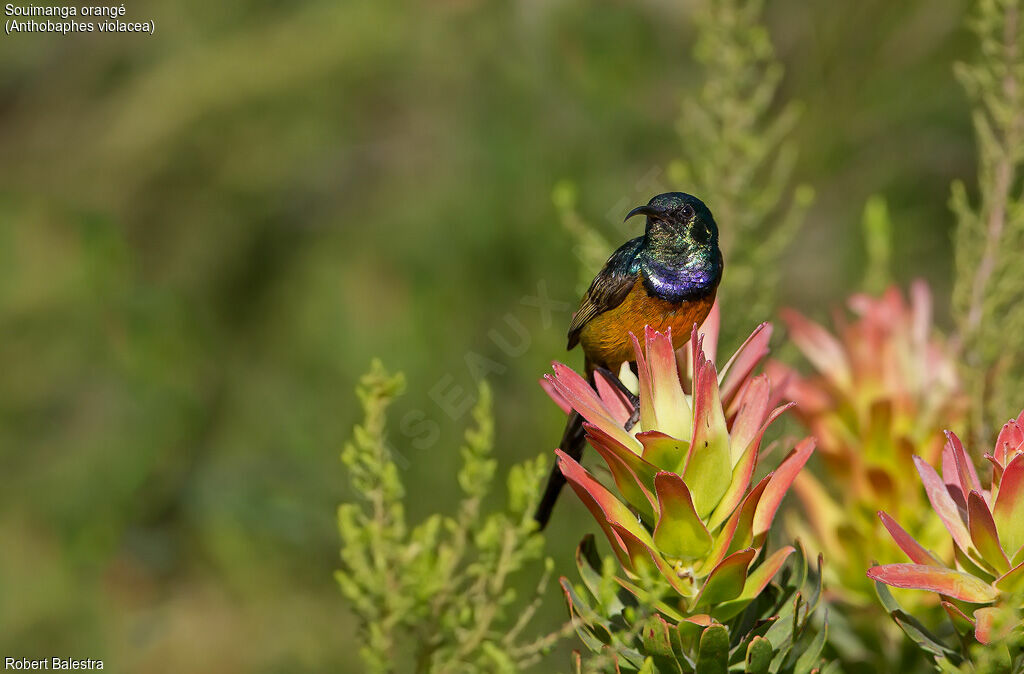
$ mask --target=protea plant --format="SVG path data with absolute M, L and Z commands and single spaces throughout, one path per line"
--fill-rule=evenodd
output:
M 1024 412 L 1002 427 L 993 451 L 983 457 L 993 466 L 990 489 L 983 488 L 977 472 L 957 435 L 948 431 L 941 458 L 941 475 L 924 459 L 914 456 L 914 462 L 930 503 L 955 547 L 955 564 L 949 565 L 911 536 L 886 512 L 877 513 L 881 522 L 910 562 L 872 566 L 867 572 L 868 577 L 882 584 L 934 593 L 958 630 L 981 644 L 1012 643 L 1019 657 L 1021 613 L 1024 608 Z M 882 601 L 909 635 L 931 651 L 949 656 L 945 646 L 913 624 L 883 588 Z
M 796 417 L 817 437 L 830 489 L 806 470 L 796 480 L 794 488 L 804 505 L 803 516 L 786 519 L 789 530 L 804 540 L 809 549 L 822 551 L 828 560 L 825 583 L 831 596 L 857 608 L 875 606 L 873 586 L 863 578 L 863 570 L 872 559 L 897 552 L 874 513 L 883 508 L 907 522 L 913 532 L 943 555 L 951 554 L 940 526 L 934 523 L 920 523 L 920 513 L 927 508 L 923 490 L 906 488 L 906 475 L 912 474 L 914 454 L 933 461 L 940 455 L 942 424 L 957 426 L 963 417 L 964 405 L 950 350 L 932 326 L 930 291 L 920 280 L 911 286 L 909 304 L 894 286 L 878 298 L 857 294 L 848 301 L 854 319 L 840 313 L 835 317 L 835 334 L 792 310 L 782 313 L 791 339 L 816 371 L 807 377 L 776 361 L 768 366 L 773 379 L 781 382 L 786 398 L 797 402 Z M 868 614 L 872 630 L 876 630 L 875 620 Z
M 606 536 L 623 574 L 614 580 L 644 606 L 655 608 L 654 625 L 639 630 L 672 645 L 679 671 L 691 671 L 701 653 L 742 660 L 749 648 L 771 648 L 768 659 L 789 657 L 793 641 L 800 635 L 789 629 L 788 641 L 751 646 L 753 638 L 764 639 L 752 630 L 747 641 L 731 640 L 724 624 L 740 615 L 765 589 L 795 549 L 790 545 L 762 557 L 769 528 L 786 491 L 815 448 L 813 439 L 802 440 L 775 470 L 759 481 L 754 480 L 762 437 L 769 424 L 791 405 L 773 407 L 769 377 L 752 373 L 766 353 L 771 327 L 763 323 L 718 374 L 705 349 L 703 336 L 694 328 L 688 347 L 673 352 L 671 335 L 647 330 L 642 344 L 634 337 L 638 377 L 638 399 L 609 376 L 598 373 L 595 388 L 564 364 L 556 363 L 544 386 L 564 409 L 573 408 L 584 417 L 587 438 L 609 469 L 611 484 L 604 484 L 565 453 L 557 451 L 559 468 Z M 613 645 L 610 628 L 600 622 L 611 617 L 586 603 L 563 577 L 562 582 L 583 641 L 596 650 Z M 706 332 L 713 353 L 717 321 L 713 316 Z M 629 668 L 631 651 L 626 649 L 618 666 Z M 796 627 L 804 626 L 808 607 L 805 602 Z M 722 633 L 728 647 L 715 649 L 709 644 L 721 642 Z M 630 603 L 616 600 L 613 613 Z

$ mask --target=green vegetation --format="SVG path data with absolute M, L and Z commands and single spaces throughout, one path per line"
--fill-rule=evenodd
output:
M 343 567 L 336 575 L 341 591 L 361 620 L 361 656 L 369 672 L 516 672 L 533 663 L 558 640 L 558 633 L 528 640 L 522 635 L 535 614 L 553 566 L 551 558 L 546 559 L 536 598 L 512 612 L 517 597 L 508 580 L 543 555 L 543 539 L 535 533 L 532 512 L 536 505 L 536 487 L 545 472 L 546 456 L 514 467 L 509 472 L 509 513 L 481 514 L 481 501 L 492 491 L 497 463 L 491 456 L 494 435 L 490 390 L 482 383 L 473 415 L 476 426 L 468 430 L 461 453 L 464 462 L 457 476 L 463 496 L 455 518 L 431 514 L 410 529 L 405 513 L 402 478 L 387 443 L 385 409 L 405 386 L 402 376 L 389 376 L 377 361 L 358 390 L 367 417 L 341 455 L 354 489 L 365 503 L 341 505 L 338 512 Z M 414 664 L 403 664 L 402 654 Z

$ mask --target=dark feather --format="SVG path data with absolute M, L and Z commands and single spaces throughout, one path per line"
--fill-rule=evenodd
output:
M 573 316 L 568 332 L 568 350 L 574 348 L 579 341 L 579 335 L 584 326 L 597 315 L 615 308 L 623 302 L 635 284 L 640 274 L 638 255 L 643 242 L 643 237 L 638 237 L 627 242 L 613 253 L 597 275 L 584 295 L 577 311 Z

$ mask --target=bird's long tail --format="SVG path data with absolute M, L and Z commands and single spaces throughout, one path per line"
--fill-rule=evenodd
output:
M 535 512 L 534 517 L 540 531 L 546 526 L 551 516 L 554 505 L 566 481 L 556 462 L 550 471 L 547 483 L 543 494 Z M 579 413 L 573 411 L 568 417 L 559 448 L 575 460 L 580 461 L 585 443 L 585 432 L 582 425 L 583 419 Z

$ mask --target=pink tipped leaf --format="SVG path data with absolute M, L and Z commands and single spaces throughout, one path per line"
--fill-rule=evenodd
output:
M 744 497 L 745 492 L 751 481 L 758 461 L 760 444 L 766 430 L 780 415 L 792 407 L 794 403 L 789 403 L 778 407 L 770 413 L 758 432 L 746 446 L 733 468 L 730 483 L 719 504 L 708 521 L 709 528 L 713 531 L 723 522 L 727 519 Z
M 1007 628 L 1006 621 L 1002 619 L 1003 611 L 996 607 L 984 607 L 974 611 L 975 631 L 975 638 L 980 644 L 987 645 L 1002 638 L 1015 626 L 1011 623 Z
M 652 490 L 653 478 L 656 469 L 645 462 L 637 455 L 623 447 L 590 424 L 585 423 L 588 433 L 589 442 L 605 461 L 619 491 L 628 503 L 649 519 L 653 519 L 658 506 Z
M 742 505 L 733 512 L 715 537 L 713 546 L 704 563 L 697 571 L 701 574 L 706 574 L 727 556 L 737 551 L 751 546 L 752 538 L 752 524 L 757 505 L 769 481 L 769 476 L 765 476 L 762 480 L 753 487 L 743 500 Z
M 910 558 L 913 563 L 941 567 L 946 566 L 935 555 L 922 546 L 899 525 L 896 521 L 883 511 L 878 511 L 879 518 L 899 548 Z
M 1013 558 L 1024 545 L 1024 453 L 1014 457 L 1006 467 L 1001 478 L 993 509 L 993 517 L 1005 551 Z
M 791 453 L 773 473 L 758 505 L 754 516 L 753 527 L 753 533 L 755 545 L 759 545 L 767 534 L 775 514 L 788 489 L 815 449 L 815 440 L 811 436 L 800 441 Z
M 822 326 L 806 318 L 797 312 L 788 309 L 781 312 L 782 318 L 787 324 L 792 340 L 817 370 L 824 375 L 838 388 L 843 390 L 848 389 L 852 381 L 851 368 L 842 344 Z
M 546 377 L 542 377 L 539 381 L 540 385 L 548 395 L 565 414 L 571 414 L 573 410 L 569 401 L 559 393 L 555 384 Z
M 974 619 L 968 616 L 958 607 L 954 604 L 948 601 L 940 601 L 942 607 L 950 618 L 959 634 L 966 634 L 974 631 L 975 625 Z
M 975 547 L 983 560 L 1000 574 L 1007 572 L 1010 568 L 1009 560 L 1003 551 L 995 523 L 987 505 L 978 491 L 972 490 L 968 497 L 968 529 Z
M 794 546 L 785 546 L 772 554 L 755 569 L 748 574 L 741 594 L 733 600 L 724 602 L 713 609 L 713 616 L 720 621 L 726 621 L 738 614 L 752 601 L 757 598 L 795 550 Z
M 867 577 L 893 587 L 931 591 L 970 603 L 987 603 L 995 600 L 998 596 L 998 591 L 990 585 L 971 575 L 955 570 L 916 564 L 889 564 L 869 568 Z
M 960 510 L 966 514 L 966 496 L 969 489 L 965 490 L 960 479 L 960 473 L 958 469 L 956 459 L 951 445 L 948 441 L 943 447 L 941 457 L 941 473 L 943 481 L 951 498 Z
M 606 433 L 600 428 L 584 421 L 583 426 L 587 434 L 588 439 L 597 449 L 597 444 L 602 445 L 602 449 L 613 453 L 634 472 L 641 482 L 643 487 L 653 495 L 654 489 L 654 477 L 659 469 L 628 447 L 624 446 L 611 436 Z
M 750 380 L 749 386 L 745 387 L 739 403 L 739 407 L 730 429 L 730 456 L 733 466 L 737 463 L 749 444 L 758 434 L 764 422 L 769 410 L 769 400 L 771 387 L 767 376 L 761 375 Z
M 770 323 L 761 323 L 751 334 L 733 355 L 723 368 L 719 375 L 723 405 L 728 409 L 743 383 L 748 380 L 750 374 L 758 364 L 769 352 L 769 344 L 773 329 Z
M 999 462 L 992 454 L 987 453 L 982 456 L 992 467 L 993 472 L 991 480 L 991 493 L 995 494 L 1001 479 L 1003 471 L 1005 466 Z
M 640 404 L 640 411 L 639 428 L 643 431 L 657 430 L 660 426 L 657 416 L 657 409 L 654 403 L 653 380 L 650 374 L 648 363 L 637 336 L 631 332 L 630 337 L 633 343 L 638 377 L 638 385 Z
M 695 511 L 689 489 L 676 473 L 660 472 L 655 476 L 655 483 L 658 506 L 658 516 L 653 538 L 658 550 L 669 557 L 690 560 L 703 558 L 712 547 L 712 537 Z
M 719 503 L 729 487 L 732 473 L 729 444 L 729 434 L 721 404 L 714 366 L 710 362 L 704 361 L 697 364 L 694 397 L 693 435 L 683 474 L 684 478 L 693 495 L 696 509 L 702 519 L 706 518 Z
M 554 385 L 559 394 L 565 398 L 586 420 L 599 427 L 624 445 L 633 448 L 638 454 L 641 448 L 637 440 L 617 422 L 593 389 L 580 375 L 561 363 L 554 363 L 555 376 L 546 375 L 547 380 Z
M 775 576 L 792 553 L 795 552 L 795 547 L 787 545 L 771 554 L 752 572 L 748 576 L 741 598 L 754 599 L 766 588 L 771 579 Z
M 959 510 L 949 493 L 946 485 L 931 466 L 917 455 L 913 459 L 926 491 L 929 501 L 959 548 L 966 553 L 971 547 L 970 537 L 966 524 L 962 521 Z
M 555 451 L 559 467 L 570 486 L 591 513 L 606 536 L 622 566 L 627 569 L 633 568 L 628 549 L 619 535 L 611 525 L 612 521 L 632 520 L 633 526 L 640 528 L 631 512 L 584 469 L 581 465 L 559 449 Z
M 999 434 L 995 445 L 994 454 L 996 459 L 1000 464 L 1005 465 L 1011 459 L 1013 455 L 1024 440 L 1024 433 L 1016 419 L 1010 419 L 1002 428 Z
M 950 431 L 946 431 L 947 447 L 952 451 L 961 488 L 965 495 L 972 490 L 982 492 L 981 484 L 973 464 L 967 456 L 962 444 L 958 436 Z
M 698 329 L 704 353 L 707 359 L 712 362 L 717 362 L 717 348 L 719 340 L 721 321 L 720 307 L 716 299 L 708 315 Z
M 646 369 L 638 370 L 642 379 L 645 375 L 649 377 L 658 430 L 677 437 L 690 436 L 692 419 L 689 404 L 680 383 L 670 329 L 664 333 L 653 330 L 645 326 Z
M 746 581 L 748 568 L 757 552 L 752 548 L 748 548 L 728 556 L 712 570 L 693 604 L 693 608 L 704 606 L 714 606 L 736 598 L 742 593 Z

